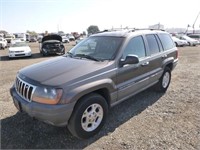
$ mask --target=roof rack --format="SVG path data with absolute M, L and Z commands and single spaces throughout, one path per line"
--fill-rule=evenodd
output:
M 163 29 L 159 29 L 147 28 L 133 28 L 133 29 L 128 31 L 133 32 L 137 30 L 153 30 L 151 31 L 155 30 L 166 31 Z
M 97 33 L 110 32 L 112 30 L 105 29 L 107 30 L 99 31 Z
M 98 33 L 109 32 L 116 31 L 120 31 L 127 30 L 127 32 L 130 32 L 128 33 L 133 32 L 134 32 L 138 30 L 153 30 L 151 31 L 155 30 L 166 31 L 164 29 L 160 29 L 146 28 L 129 28 L 125 27 L 127 28 L 118 28 L 106 29 L 102 31 L 96 32 Z
M 106 29 L 102 31 L 96 32 L 99 33 L 107 32 L 118 31 L 122 31 L 126 29 L 117 28 L 113 28 L 111 29 Z

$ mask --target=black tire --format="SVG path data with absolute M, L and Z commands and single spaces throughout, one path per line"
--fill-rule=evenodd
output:
M 176 47 L 180 46 L 176 43 L 178 42 L 175 42 Z
M 42 52 L 42 56 L 44 56 L 44 57 L 48 55 L 48 53 L 45 53 L 43 50 Z
M 108 105 L 105 99 L 105 98 L 98 94 L 92 93 L 82 98 L 76 105 L 73 112 L 71 117 L 69 121 L 68 128 L 72 135 L 78 138 L 82 139 L 86 139 L 91 137 L 98 133 L 103 126 L 106 120 L 108 111 Z M 92 110 L 94 110 L 96 111 L 91 114 L 90 114 Z M 92 131 L 85 131 L 87 130 L 91 130 Z M 93 123 L 88 123 L 88 122 L 92 122 Z M 95 127 L 95 123 L 97 124 Z M 92 130 L 91 128 L 95 128 L 93 129 Z M 85 123 L 85 127 L 84 125 Z
M 162 93 L 166 92 L 166 91 L 168 88 L 171 81 L 171 69 L 168 67 L 167 66 L 164 70 L 163 74 L 162 75 L 159 80 L 159 81 L 156 85 L 156 90 L 159 92 L 164 92 Z

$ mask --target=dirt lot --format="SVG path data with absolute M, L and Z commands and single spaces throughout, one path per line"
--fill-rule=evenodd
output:
M 65 128 L 54 127 L 33 119 L 24 113 L 19 113 L 13 104 L 12 99 L 9 93 L 9 89 L 13 84 L 17 71 L 24 67 L 56 56 L 47 57 L 43 57 L 39 54 L 38 43 L 31 43 L 30 45 L 33 51 L 33 58 L 27 58 L 9 60 L 7 56 L 7 50 L 0 50 L 0 87 L 0 99 L 1 139 L 1 149 L 44 149 L 100 149 L 153 149 L 160 150 L 165 149 L 200 150 L 200 46 L 196 47 L 189 47 L 179 48 L 179 63 L 175 70 L 173 71 L 171 84 L 168 90 L 164 95 L 154 92 L 151 88 L 141 93 L 113 108 L 111 110 L 106 124 L 98 135 L 90 139 L 81 141 L 71 136 Z M 71 48 L 73 44 L 66 44 L 67 49 Z

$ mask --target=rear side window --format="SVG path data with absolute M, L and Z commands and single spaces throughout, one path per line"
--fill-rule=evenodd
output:
M 146 35 L 146 37 L 148 44 L 151 55 L 154 54 L 158 53 L 160 51 L 157 39 L 156 39 L 155 35 L 151 34 L 150 35 Z
M 169 34 L 167 34 L 161 33 L 163 34 L 159 34 L 159 37 L 160 39 L 164 50 L 168 50 L 174 47 L 174 43 Z
M 194 38 L 198 38 L 196 39 L 200 38 L 200 35 L 189 35 L 189 37 Z
M 132 38 L 127 45 L 124 51 L 123 55 L 123 59 L 125 59 L 127 55 L 131 54 L 132 55 L 136 55 L 140 58 L 144 57 L 146 56 L 146 52 L 143 38 L 142 36 L 138 36 L 133 38 Z

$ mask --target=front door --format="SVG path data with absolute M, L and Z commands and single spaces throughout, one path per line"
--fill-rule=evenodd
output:
M 145 46 L 143 37 L 141 36 L 136 36 L 138 37 L 133 37 L 128 43 L 123 53 L 122 59 L 125 59 L 127 55 L 137 55 L 139 59 L 139 63 L 137 64 L 128 64 L 118 68 L 117 81 L 118 96 L 118 100 L 122 100 L 129 97 L 133 95 L 137 92 L 148 86 L 149 80 L 148 72 L 150 72 L 149 63 Z

